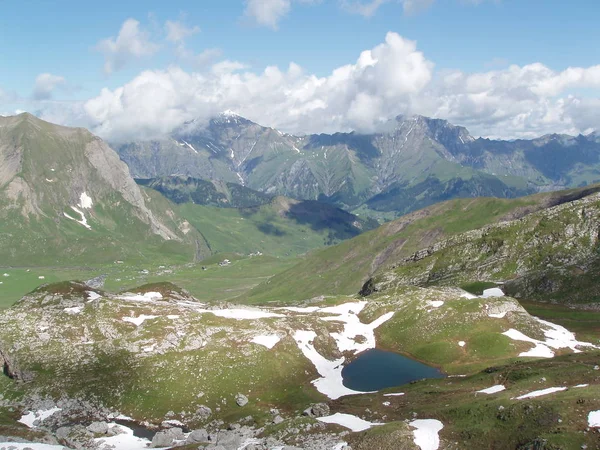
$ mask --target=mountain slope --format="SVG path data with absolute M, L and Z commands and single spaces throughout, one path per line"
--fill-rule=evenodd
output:
M 554 193 L 545 193 L 511 200 L 490 198 L 460 199 L 444 202 L 412 213 L 369 232 L 330 248 L 315 252 L 290 269 L 275 276 L 252 291 L 247 299 L 252 302 L 260 303 L 278 299 L 301 300 L 321 295 L 353 294 L 359 291 L 362 285 L 373 275 L 421 250 L 455 235 L 496 223 L 526 217 L 532 213 L 587 197 L 600 191 L 600 185 L 588 188 Z
M 99 263 L 111 262 L 117 259 L 148 260 L 153 254 L 165 252 L 182 261 L 208 256 L 208 250 L 201 236 L 182 219 L 176 216 L 171 205 L 151 191 L 142 191 L 130 176 L 128 168 L 111 148 L 86 130 L 62 127 L 42 121 L 27 113 L 12 117 L 0 118 L 0 257 L 9 265 Z

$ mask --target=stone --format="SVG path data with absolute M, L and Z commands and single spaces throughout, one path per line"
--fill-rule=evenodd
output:
M 311 409 L 314 417 L 322 417 L 327 416 L 330 414 L 330 410 L 329 406 L 325 403 L 320 403 L 313 405 Z
M 105 422 L 92 422 L 87 428 L 88 431 L 95 434 L 106 434 L 108 431 L 108 424 Z
M 208 442 L 209 440 L 207 431 L 204 429 L 197 429 L 199 430 L 195 430 L 190 433 L 186 440 L 186 444 L 190 444 Z
M 166 432 L 157 432 L 152 439 L 150 447 L 152 448 L 163 447 L 169 447 L 173 444 L 174 438 L 170 433 Z
M 245 406 L 248 402 L 248 398 L 244 395 L 240 393 L 238 393 L 235 398 L 236 404 L 241 407 Z
M 278 415 L 274 417 L 273 422 L 275 424 L 279 424 L 283 422 L 285 420 L 279 415 Z
M 197 409 L 196 414 L 201 417 L 199 418 L 205 419 L 212 415 L 212 410 L 208 406 L 202 405 Z

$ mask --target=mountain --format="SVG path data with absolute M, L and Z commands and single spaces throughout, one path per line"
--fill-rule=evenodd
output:
M 581 223 L 583 219 L 578 210 L 578 202 L 595 199 L 600 191 L 600 185 L 566 191 L 552 192 L 514 199 L 481 198 L 471 199 L 456 199 L 431 206 L 387 223 L 378 228 L 329 248 L 313 253 L 293 267 L 273 277 L 250 292 L 247 300 L 253 303 L 261 303 L 281 299 L 294 302 L 322 295 L 349 295 L 358 291 L 371 278 L 392 267 L 415 258 L 415 254 L 429 255 L 431 248 L 438 249 L 446 242 L 462 241 L 463 236 L 480 236 L 481 230 L 497 225 L 499 234 L 498 243 L 509 239 L 502 236 L 503 230 L 509 230 L 508 224 L 530 224 L 528 231 L 516 240 L 528 239 L 532 242 L 572 242 L 573 236 L 567 239 L 565 230 L 578 231 L 578 227 L 562 227 L 560 219 L 552 218 L 557 208 L 567 208 L 569 212 L 564 224 Z M 467 268 L 475 274 L 479 268 L 485 272 L 487 254 L 494 255 L 489 248 L 482 244 L 478 250 L 470 249 L 469 257 L 464 264 L 450 263 L 452 276 L 449 282 L 456 285 L 478 281 L 506 281 L 501 277 L 471 276 Z M 567 245 L 566 250 L 538 245 L 527 245 L 528 252 L 523 252 L 523 246 L 505 245 L 502 249 L 503 258 L 491 267 L 506 267 L 504 275 L 509 276 L 508 268 L 515 267 L 519 258 L 531 258 L 531 252 L 538 251 L 543 254 L 573 251 L 579 247 L 573 243 Z M 432 282 L 439 279 L 440 284 L 448 275 L 435 265 L 436 257 L 432 256 L 423 260 L 413 277 L 422 276 L 427 280 L 431 271 Z M 590 238 L 585 253 L 591 262 L 596 238 Z M 582 265 L 580 272 L 588 277 L 587 283 L 593 285 L 594 270 L 584 270 Z M 575 266 L 570 269 L 563 265 L 561 279 L 568 279 L 571 270 L 577 271 Z M 540 217 L 546 217 L 551 226 L 546 228 L 537 226 Z M 523 270 L 540 268 L 530 265 L 519 266 Z M 593 208 L 587 207 L 588 213 L 593 214 L 597 205 L 592 202 Z M 550 263 L 541 257 L 540 264 Z M 458 246 L 457 256 L 463 248 Z M 543 297 L 541 291 L 536 298 Z M 588 226 L 593 226 L 593 220 Z
M 531 140 L 501 141 L 472 137 L 464 127 L 455 126 L 446 121 L 419 116 L 400 116 L 390 121 L 385 130 L 377 134 L 338 133 L 331 135 L 294 136 L 261 126 L 232 113 L 226 113 L 214 118 L 207 124 L 192 122 L 185 124 L 163 140 L 122 144 L 115 148 L 137 178 L 153 178 L 174 175 L 236 183 L 270 195 L 282 195 L 294 198 L 328 201 L 342 208 L 373 214 L 394 213 L 399 215 L 448 199 L 483 196 L 510 198 L 537 192 L 585 185 L 600 181 L 600 139 L 596 132 L 585 136 L 549 135 Z
M 86 130 L 79 128 L 69 128 L 51 124 L 26 113 L 17 116 L 0 118 L 0 259 L 7 265 L 37 265 L 106 263 L 122 260 L 138 261 L 151 259 L 158 254 L 166 253 L 183 262 L 201 258 L 210 254 L 203 238 L 183 219 L 174 213 L 172 204 L 153 191 L 140 189 L 131 176 L 127 167 L 107 144 Z
M 371 135 L 347 134 L 294 136 L 261 126 L 231 112 L 213 119 L 207 124 L 192 122 L 186 124 L 162 140 L 121 144 L 115 147 L 136 178 L 153 178 L 176 175 L 240 184 L 269 195 L 282 195 L 298 199 L 327 201 L 346 209 L 354 209 L 362 205 L 378 211 L 404 213 L 448 198 L 487 195 L 513 197 L 533 192 L 539 188 L 522 178 L 511 176 L 497 176 L 462 163 L 461 155 L 477 141 L 463 128 L 454 126 L 445 121 L 418 116 L 397 118 L 390 122 L 387 132 Z

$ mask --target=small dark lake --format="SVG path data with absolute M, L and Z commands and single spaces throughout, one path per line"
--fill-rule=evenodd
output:
M 347 388 L 359 391 L 375 391 L 408 383 L 425 378 L 442 378 L 446 375 L 437 369 L 396 353 L 373 349 L 361 354 L 342 370 L 343 383 Z

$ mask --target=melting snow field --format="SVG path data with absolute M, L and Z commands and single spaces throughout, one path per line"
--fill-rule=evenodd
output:
M 344 331 L 331 333 L 340 351 L 351 351 L 357 353 L 376 347 L 374 330 L 393 316 L 393 312 L 386 313 L 368 325 L 360 322 L 358 315 L 366 305 L 365 301 L 358 302 L 348 303 L 332 307 L 314 309 L 310 307 L 310 312 L 315 312 L 334 315 L 320 318 L 325 321 L 335 321 L 344 323 Z M 319 354 L 312 343 L 317 335 L 314 331 L 298 330 L 294 335 L 297 345 L 302 352 L 313 364 L 322 378 L 312 381 L 318 391 L 332 399 L 336 399 L 342 396 L 365 393 L 347 388 L 343 385 L 342 369 L 345 361 L 344 357 L 331 361 Z M 309 308 L 294 308 L 293 312 L 308 312 Z M 357 343 L 356 336 L 361 336 L 361 341 Z
M 364 420 L 356 416 L 348 414 L 340 413 L 336 413 L 332 415 L 324 417 L 317 418 L 318 421 L 331 424 L 337 424 L 347 428 L 354 432 L 358 432 L 366 430 L 373 426 L 384 425 L 379 423 L 372 423 Z
M 546 389 L 534 391 L 520 396 L 516 397 L 517 400 L 532 398 L 538 397 L 551 394 L 553 393 L 567 390 L 567 387 L 552 387 Z
M 414 437 L 414 443 L 422 450 L 436 450 L 439 448 L 440 442 L 438 433 L 443 429 L 443 423 L 434 419 L 421 419 L 412 421 L 409 425 L 416 429 L 413 431 Z
M 599 348 L 590 343 L 577 341 L 574 334 L 562 326 L 534 317 L 535 320 L 547 327 L 544 331 L 545 341 L 534 339 L 527 336 L 518 330 L 510 329 L 502 334 L 514 340 L 528 342 L 535 344 L 535 347 L 526 352 L 519 353 L 520 357 L 540 357 L 551 358 L 555 356 L 554 352 L 550 349 L 570 348 L 575 353 L 581 352 L 577 347 L 581 346 L 584 347 Z
M 598 411 L 591 411 L 588 416 L 588 425 L 589 427 L 593 427 L 595 428 L 600 427 L 600 410 L 596 410 Z
M 506 389 L 505 386 L 501 385 L 495 385 L 495 386 L 477 391 L 477 393 L 492 394 L 493 394 L 504 391 Z

